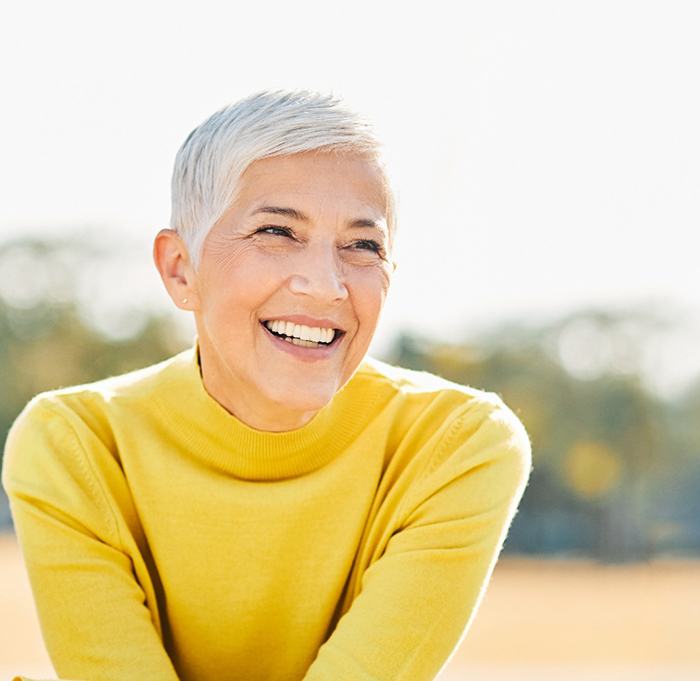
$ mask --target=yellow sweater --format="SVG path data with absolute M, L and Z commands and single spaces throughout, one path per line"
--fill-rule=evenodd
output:
M 280 433 L 255 431 L 224 410 L 206 391 L 201 381 L 197 343 L 190 349 L 154 366 L 91 384 L 42 393 L 27 405 L 10 431 L 1 471 L 49 654 L 59 677 L 94 681 L 427 681 L 435 677 L 462 639 L 475 615 L 532 468 L 530 442 L 521 422 L 496 394 L 454 384 L 431 374 L 397 368 L 367 356 L 346 386 L 304 428 Z

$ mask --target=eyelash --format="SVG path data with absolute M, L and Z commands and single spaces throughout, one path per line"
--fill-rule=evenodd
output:
M 287 236 L 294 239 L 292 231 L 289 228 L 272 225 L 266 225 L 256 230 L 256 233 L 262 232 L 265 233 L 274 233 L 272 232 L 267 232 L 267 230 L 277 230 L 283 234 L 281 235 Z
M 256 230 L 256 233 L 260 233 L 275 234 L 288 237 L 293 239 L 297 238 L 293 234 L 292 230 L 288 228 L 275 225 L 266 225 Z M 364 244 L 369 246 L 369 250 L 373 251 L 379 255 L 383 255 L 383 248 L 378 242 L 370 239 L 365 239 L 354 242 L 355 245 L 360 244 Z M 268 231 L 269 230 L 277 230 L 276 232 Z

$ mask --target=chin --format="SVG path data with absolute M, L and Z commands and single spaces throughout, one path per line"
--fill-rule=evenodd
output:
M 270 400 L 279 405 L 281 409 L 288 411 L 303 412 L 314 412 L 319 410 L 326 406 L 331 400 L 337 391 L 330 386 L 314 390 L 300 389 L 298 382 L 290 385 L 288 389 L 281 391 L 276 391 L 276 395 L 270 395 Z

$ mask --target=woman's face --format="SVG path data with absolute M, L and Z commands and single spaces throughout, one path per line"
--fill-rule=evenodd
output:
M 349 380 L 365 354 L 375 330 L 393 271 L 387 228 L 387 199 L 380 169 L 367 157 L 325 152 L 312 152 L 261 159 L 251 164 L 241 178 L 236 200 L 206 236 L 194 285 L 195 314 L 205 386 L 216 399 L 249 426 L 262 430 L 290 430 L 303 425 Z

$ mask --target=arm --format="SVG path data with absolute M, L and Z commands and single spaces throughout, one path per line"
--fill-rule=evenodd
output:
M 131 559 L 122 549 L 115 518 L 102 488 L 92 472 L 90 460 L 73 428 L 53 406 L 34 399 L 17 419 L 9 433 L 3 462 L 2 481 L 9 498 L 13 520 L 27 570 L 46 647 L 58 676 L 89 681 L 125 681 L 145 679 L 152 681 L 177 681 L 177 676 L 154 625 L 141 586 L 133 575 Z
M 436 451 L 415 493 L 408 498 L 401 524 L 391 537 L 383 555 L 364 572 L 362 588 L 309 669 L 303 681 L 428 681 L 435 678 L 463 639 L 477 611 L 528 478 L 531 466 L 530 439 L 516 417 L 505 406 L 477 414 L 468 409 L 452 426 Z

